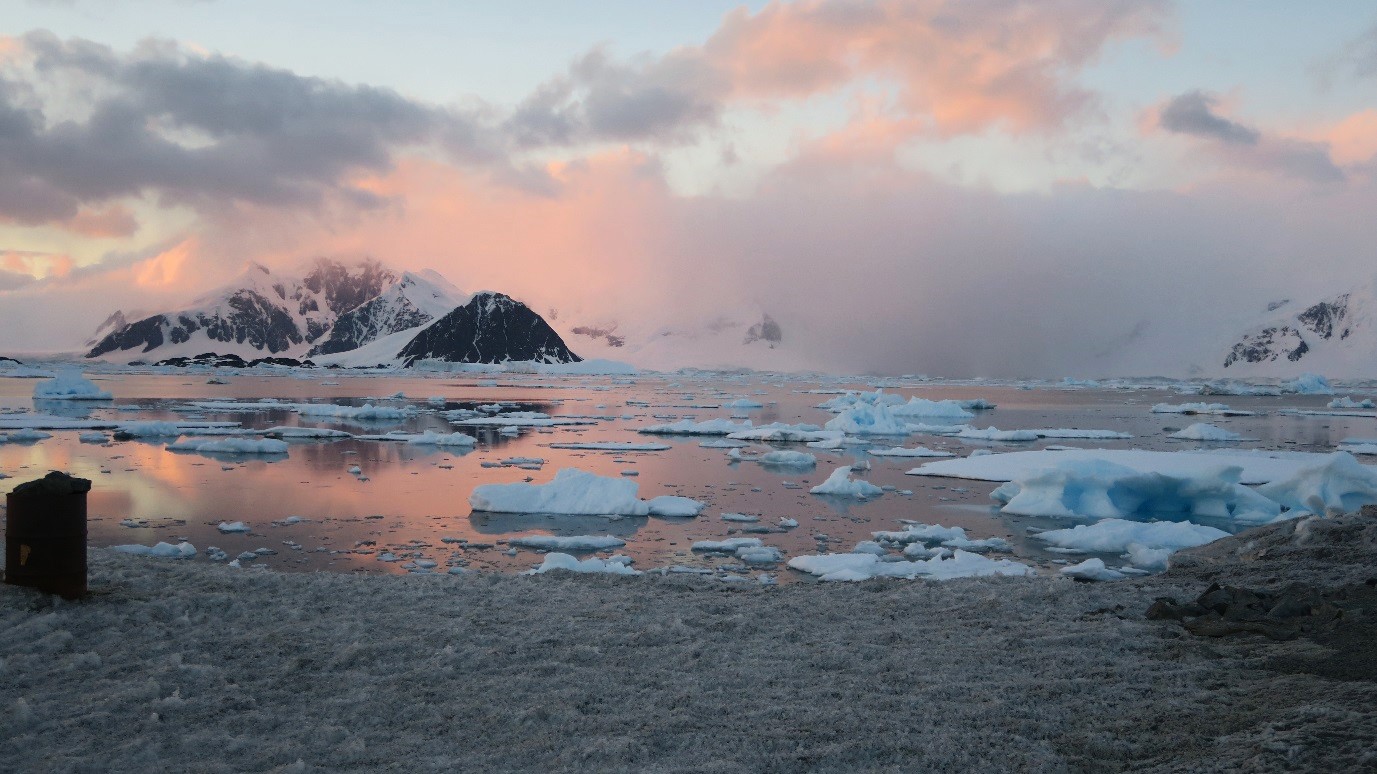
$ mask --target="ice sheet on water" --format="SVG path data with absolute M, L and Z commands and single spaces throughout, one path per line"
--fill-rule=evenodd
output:
M 591 535 L 573 536 L 528 535 L 509 538 L 508 543 L 515 546 L 548 551 L 575 552 L 597 551 L 624 546 L 626 542 L 613 536 L 595 536 Z
M 824 429 L 838 432 L 848 435 L 888 435 L 901 436 L 910 434 L 910 428 L 904 420 L 892 413 L 888 406 L 880 405 L 858 404 L 850 408 L 844 410 L 838 415 L 824 424 Z
M 728 419 L 712 419 L 699 422 L 689 419 L 684 419 L 673 423 L 661 424 L 638 428 L 638 432 L 646 434 L 685 435 L 726 435 L 747 430 L 753 426 L 749 419 L 738 423 Z
M 232 437 L 213 440 L 192 438 L 180 440 L 166 446 L 166 450 L 193 452 L 207 454 L 249 455 L 287 455 L 289 446 L 285 441 L 274 439 L 259 439 Z
M 1318 453 L 1255 450 L 1157 451 L 1130 449 L 1063 449 L 994 453 L 926 463 L 907 472 L 911 475 L 946 477 L 1004 482 L 1068 461 L 1102 460 L 1129 467 L 1140 472 L 1187 476 L 1205 467 L 1238 466 L 1242 468 L 1241 484 L 1259 484 L 1287 476 L 1306 467 L 1323 461 L 1329 455 Z
M 903 447 L 892 447 L 890 448 L 876 448 L 868 449 L 867 453 L 874 456 L 921 458 L 942 458 L 955 457 L 953 453 L 935 450 L 924 447 L 907 448 Z
M 1189 440 L 1220 443 L 1225 442 L 1237 442 L 1245 440 L 1242 435 L 1219 427 L 1209 423 L 1194 423 L 1184 429 L 1170 435 L 1173 439 Z
M 1155 404 L 1151 409 L 1151 413 L 1165 413 L 1191 415 L 1252 416 L 1255 412 L 1231 409 L 1227 404 L 1217 403 L 1193 402 L 1194 403 L 1171 404 L 1163 403 Z
M 126 554 L 148 556 L 157 558 L 190 559 L 195 557 L 197 550 L 191 543 L 184 542 L 174 545 L 164 542 L 160 542 L 153 546 L 148 546 L 135 544 L 113 546 L 112 550 Z
M 1167 549 L 1171 551 L 1203 545 L 1228 536 L 1227 531 L 1188 522 L 1161 521 L 1143 522 L 1118 519 L 1107 519 L 1090 525 L 1077 525 L 1070 528 L 1044 531 L 1033 535 L 1034 539 L 1059 547 L 1092 553 L 1127 553 L 1133 545 L 1149 549 Z
M 558 471 L 553 480 L 543 485 L 521 482 L 509 484 L 486 484 L 476 487 L 470 498 L 470 504 L 475 511 L 518 513 L 543 513 L 581 515 L 672 516 L 695 515 L 705 506 L 696 501 L 678 497 L 658 497 L 646 502 L 638 498 L 639 483 L 621 478 L 605 477 L 574 468 L 566 468 Z

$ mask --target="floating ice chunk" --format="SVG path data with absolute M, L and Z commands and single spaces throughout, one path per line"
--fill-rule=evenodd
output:
M 513 537 L 508 540 L 508 544 L 527 548 L 551 551 L 595 551 L 624 546 L 626 542 L 613 536 L 593 536 L 589 535 L 565 537 L 542 535 Z
M 1377 469 L 1361 464 L 1349 453 L 1341 451 L 1329 455 L 1320 462 L 1296 471 L 1291 475 L 1259 487 L 1258 492 L 1295 513 L 1287 515 L 1299 515 L 1304 512 L 1320 515 L 1333 515 L 1358 511 L 1363 505 L 1377 503 Z
M 867 453 L 876 456 L 903 457 L 932 458 L 939 458 L 954 457 L 955 455 L 949 452 L 933 450 L 925 447 L 908 448 L 902 447 L 893 447 L 888 449 L 880 448 L 867 449 Z
M 1303 373 L 1296 380 L 1282 385 L 1282 391 L 1310 395 L 1334 395 L 1334 390 L 1326 378 L 1320 375 L 1312 373 Z
M 736 553 L 739 549 L 762 547 L 763 541 L 758 538 L 731 538 L 719 541 L 704 540 L 693 543 L 691 549 L 698 552 L 711 553 Z
M 1061 439 L 1119 440 L 1133 438 L 1131 434 L 1116 431 L 1093 429 L 1063 428 L 1035 429 L 1031 430 L 1038 438 Z
M 1117 580 L 1126 577 L 1124 573 L 1108 568 L 1101 559 L 1091 558 L 1077 564 L 1061 568 L 1060 574 L 1079 579 L 1097 581 Z
M 939 524 L 935 525 L 921 524 L 910 524 L 900 531 L 878 531 L 870 533 L 875 540 L 902 544 L 920 543 L 934 544 L 946 541 L 966 538 L 966 531 L 960 527 L 945 527 Z
M 347 472 L 352 475 L 361 475 L 363 472 L 361 467 L 357 465 L 347 467 Z
M 783 450 L 776 450 L 760 455 L 757 460 L 760 464 L 769 466 L 806 468 L 816 466 L 817 458 L 812 454 L 804 452 Z
M 722 521 L 741 522 L 759 522 L 759 517 L 754 515 L 725 512 L 721 514 Z
M 336 429 L 315 427 L 295 426 L 275 426 L 262 431 L 262 435 L 286 439 L 319 439 L 323 438 L 340 439 L 356 437 L 348 432 Z
M 850 465 L 836 468 L 826 481 L 810 490 L 814 494 L 861 498 L 873 497 L 882 494 L 883 489 L 866 481 L 850 477 L 851 470 Z
M 53 436 L 49 433 L 30 428 L 21 428 L 21 429 L 10 431 L 4 436 L 8 441 L 15 442 L 33 442 L 48 439 Z
M 1014 551 L 1012 544 L 1003 538 L 995 537 L 980 539 L 972 539 L 964 537 L 950 539 L 942 542 L 943 547 L 979 553 L 998 552 L 1005 553 Z
M 746 547 L 738 548 L 735 553 L 736 558 L 747 564 L 773 564 L 783 560 L 783 553 L 779 548 L 760 546 L 758 547 Z
M 217 526 L 218 531 L 225 534 L 238 533 L 247 533 L 252 530 L 244 521 L 226 522 L 222 521 Z
M 377 406 L 367 403 L 359 407 L 330 404 L 299 403 L 289 405 L 295 411 L 304 416 L 318 416 L 360 421 L 398 421 L 416 415 L 418 410 L 412 406 L 399 407 Z
M 197 439 L 185 439 L 169 444 L 165 448 L 171 451 L 186 451 L 202 453 L 271 455 L 284 455 L 288 453 L 288 443 L 275 439 L 257 439 L 233 437 L 215 440 Z
M 1245 439 L 1240 434 L 1221 428 L 1209 423 L 1195 423 L 1178 432 L 1174 433 L 1168 437 L 1177 439 L 1210 442 L 1237 442 Z
M 799 526 L 799 522 L 795 519 L 786 517 L 782 517 L 779 522 L 779 527 L 786 529 L 791 529 Z
M 1174 404 L 1160 403 L 1153 406 L 1150 412 L 1157 413 L 1168 413 L 1190 415 L 1200 414 L 1205 415 L 1238 416 L 1252 416 L 1255 412 L 1231 409 L 1227 404 L 1215 403 L 1196 402 L 1192 403 Z
M 1043 450 L 977 455 L 956 459 L 932 461 L 906 472 L 910 475 L 949 477 L 990 481 L 1008 481 L 1068 461 L 1102 460 L 1126 466 L 1145 473 L 1154 472 L 1177 476 L 1189 476 L 1204 467 L 1237 466 L 1243 469 L 1241 483 L 1257 484 L 1285 477 L 1302 468 L 1325 461 L 1327 454 L 1283 451 L 1240 450 L 1180 451 L 1171 452 L 1142 450 L 1068 449 L 1055 451 Z
M 406 443 L 413 445 L 448 447 L 471 447 L 476 445 L 475 437 L 459 432 L 446 434 L 428 430 L 420 434 L 406 438 Z
M 825 423 L 824 429 L 851 435 L 907 435 L 910 431 L 908 424 L 885 406 L 874 406 L 866 404 L 859 404 L 843 411 L 837 416 Z
M 905 402 L 901 396 L 884 393 L 883 388 L 872 392 L 859 392 L 847 391 L 817 406 L 817 408 L 829 411 L 840 412 L 857 405 L 897 405 Z
M 626 452 L 630 451 L 641 452 L 662 451 L 672 449 L 670 445 L 651 443 L 617 442 L 561 442 L 548 444 L 548 448 L 575 450 L 590 450 Z
M 102 390 L 75 369 L 67 369 L 57 373 L 53 379 L 36 383 L 32 396 L 36 400 L 112 400 L 113 396 L 110 392 Z
M 639 483 L 619 478 L 605 477 L 573 468 L 559 470 L 554 479 L 546 484 L 515 483 L 511 484 L 487 484 L 478 486 L 470 497 L 470 505 L 477 511 L 590 515 L 669 516 L 696 515 L 704 505 L 688 498 L 672 497 L 659 497 L 647 502 L 637 498 Z
M 1239 483 L 1242 469 L 1238 467 L 1204 467 L 1185 475 L 1145 473 L 1107 461 L 1069 459 L 1018 478 L 1001 486 L 991 493 L 992 498 L 1004 504 L 1000 511 L 1017 515 L 1070 518 L 1123 518 L 1168 513 L 1181 513 L 1212 518 L 1235 518 L 1249 521 L 1270 520 L 1280 514 L 1276 503 Z
M 755 400 L 747 398 L 740 398 L 727 403 L 723 404 L 725 408 L 763 408 L 763 404 Z
M 1328 403 L 1327 407 L 1331 409 L 1372 409 L 1377 408 L 1372 399 L 1365 399 L 1361 401 L 1354 401 L 1350 395 L 1345 397 L 1337 398 Z
M 980 429 L 967 427 L 956 433 L 956 437 L 965 439 L 1004 442 L 1021 442 L 1036 441 L 1039 437 L 1036 431 L 1028 430 L 1021 430 L 1001 431 L 996 427 L 992 426 L 984 429 Z
M 884 561 L 872 554 L 831 554 L 798 556 L 789 560 L 788 567 L 813 575 L 824 581 L 856 581 L 879 577 L 888 577 L 912 579 L 922 577 L 938 580 L 995 575 L 1007 575 L 1020 576 L 1032 574 L 1032 567 L 1006 559 L 995 560 L 965 551 L 955 550 L 950 558 L 936 557 L 922 561 Z
M 838 439 L 844 434 L 839 431 L 824 430 L 817 425 L 801 424 L 773 423 L 731 433 L 727 438 L 738 440 L 772 442 L 793 442 L 802 443 Z
M 679 517 L 684 518 L 696 516 L 707 507 L 704 503 L 686 497 L 665 495 L 652 498 L 647 503 L 651 515 L 663 517 Z
M 109 438 L 105 433 L 98 432 L 83 432 L 79 434 L 78 438 L 80 442 L 85 443 L 102 444 L 108 442 Z
M 879 543 L 874 541 L 859 541 L 852 549 L 851 553 L 866 554 L 870 554 L 878 556 L 883 556 L 887 553 L 887 549 Z
M 712 439 L 700 442 L 699 445 L 702 448 L 740 448 L 749 446 L 749 442 L 723 438 L 721 439 Z
M 158 558 L 185 559 L 193 558 L 198 550 L 190 543 L 184 542 L 174 545 L 164 542 L 160 542 L 153 546 L 135 545 L 120 545 L 111 547 L 114 551 L 127 554 L 147 556 Z
M 739 423 L 726 419 L 714 419 L 697 422 L 691 419 L 685 419 L 673 423 L 652 425 L 640 428 L 636 431 L 645 434 L 683 435 L 727 435 L 752 428 L 752 423 L 748 420 Z
M 1219 529 L 1187 522 L 1162 521 L 1154 522 L 1142 522 L 1117 519 L 1108 519 L 1089 525 L 1078 525 L 1068 529 L 1049 530 L 1035 534 L 1031 537 L 1058 547 L 1088 552 L 1109 553 L 1127 552 L 1134 545 L 1147 549 L 1165 549 L 1169 552 L 1184 548 L 1200 546 L 1228 536 L 1227 532 Z
M 976 415 L 966 409 L 960 402 L 953 400 L 946 400 L 934 401 L 913 396 L 907 403 L 892 408 L 891 412 L 894 416 L 906 418 L 913 417 L 959 420 L 971 419 Z
M 605 559 L 594 557 L 580 560 L 571 555 L 563 553 L 550 553 L 545 555 L 541 565 L 527 572 L 526 574 L 541 574 L 556 570 L 585 574 L 594 573 L 624 575 L 640 575 L 641 572 L 632 568 L 628 557 L 618 555 Z

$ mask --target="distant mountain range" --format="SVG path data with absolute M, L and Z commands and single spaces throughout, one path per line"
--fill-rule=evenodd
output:
M 411 365 L 420 360 L 485 363 L 520 361 L 568 363 L 581 361 L 542 317 L 522 303 L 498 292 L 464 295 L 436 272 L 396 272 L 373 260 L 348 263 L 322 258 L 314 260 L 300 276 L 287 275 L 253 263 L 235 281 L 194 301 L 182 309 L 145 316 L 130 322 L 122 312 L 114 312 L 98 329 L 86 357 L 128 362 L 174 360 L 207 354 L 249 360 L 269 357 L 348 366 Z

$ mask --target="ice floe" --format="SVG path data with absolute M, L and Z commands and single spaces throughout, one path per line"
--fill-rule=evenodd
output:
M 824 429 L 843 433 L 849 435 L 906 435 L 910 433 L 910 428 L 904 420 L 892 413 L 888 407 L 880 405 L 859 404 L 842 411 L 839 415 L 823 424 Z
M 1245 440 L 1242 435 L 1216 426 L 1209 423 L 1194 423 L 1184 429 L 1168 436 L 1175 439 L 1209 442 L 1236 442 Z
M 665 444 L 625 442 L 559 442 L 546 445 L 554 449 L 607 451 L 628 452 L 641 452 L 662 451 L 671 449 L 671 446 Z
M 57 373 L 53 379 L 36 383 L 32 397 L 36 400 L 113 400 L 112 393 L 102 390 L 91 381 L 85 378 L 78 370 L 68 369 Z
M 938 580 L 995 575 L 1022 576 L 1032 574 L 1033 570 L 1027 565 L 1007 559 L 992 559 L 973 553 L 956 549 L 950 558 L 937 557 L 920 561 L 886 561 L 875 555 L 866 553 L 806 555 L 791 558 L 786 566 L 813 575 L 824 581 L 858 581 L 882 577 L 912 579 L 921 577 Z
M 625 556 L 615 555 L 607 559 L 592 557 L 581 560 L 571 555 L 563 553 L 549 553 L 544 556 L 542 564 L 526 574 L 540 574 L 557 570 L 585 574 L 641 575 L 641 572 L 630 567 L 631 559 Z
M 1289 475 L 1259 487 L 1258 492 L 1297 514 L 1306 512 L 1321 515 L 1332 515 L 1357 511 L 1364 505 L 1377 503 L 1377 469 L 1361 464 L 1349 453 L 1341 451 L 1327 456 L 1316 464 L 1297 469 Z
M 1231 409 L 1227 404 L 1217 403 L 1194 402 L 1196 403 L 1171 404 L 1163 403 L 1155 404 L 1151 409 L 1151 413 L 1165 413 L 1189 415 L 1253 416 L 1255 412 Z
M 775 450 L 760 455 L 756 460 L 763 465 L 781 467 L 808 468 L 816 465 L 817 459 L 815 455 L 805 452 L 786 450 Z
M 835 469 L 823 483 L 816 486 L 809 490 L 812 494 L 859 498 L 863 499 L 880 495 L 884 492 L 880 487 L 860 479 L 852 479 L 850 475 L 852 469 L 849 465 Z
M 1097 558 L 1091 558 L 1077 564 L 1064 567 L 1059 570 L 1060 574 L 1066 576 L 1082 580 L 1099 581 L 1118 580 L 1127 577 L 1125 573 L 1108 568 L 1102 560 Z
M 1145 522 L 1110 518 L 1088 525 L 1078 525 L 1065 529 L 1050 530 L 1034 534 L 1033 538 L 1057 547 L 1090 553 L 1125 553 L 1135 545 L 1149 549 L 1166 549 L 1170 551 L 1203 545 L 1228 536 L 1227 532 L 1216 528 L 1185 522 L 1167 521 Z
M 547 551 L 578 552 L 596 551 L 625 546 L 625 541 L 612 536 L 564 536 L 533 535 L 513 537 L 507 540 L 510 545 Z
M 892 447 L 890 448 L 876 448 L 868 449 L 866 453 L 875 456 L 921 458 L 943 458 L 954 457 L 954 453 L 934 450 L 924 447 L 907 448 L 903 447 Z
M 233 437 L 213 440 L 203 439 L 183 439 L 167 445 L 166 449 L 172 451 L 185 451 L 206 454 L 254 455 L 284 455 L 288 453 L 288 443 L 275 439 L 257 439 Z
M 934 401 L 917 397 L 913 397 L 906 403 L 892 407 L 890 411 L 896 417 L 910 418 L 910 417 L 935 419 L 958 420 L 972 419 L 975 415 L 958 401 L 952 400 Z M 987 404 L 981 403 L 982 407 Z
M 1066 449 L 995 453 L 926 463 L 907 472 L 911 475 L 945 477 L 1004 482 L 1068 461 L 1102 460 L 1131 468 L 1140 472 L 1180 476 L 1189 476 L 1206 467 L 1237 466 L 1242 468 L 1240 484 L 1260 484 L 1288 476 L 1297 471 L 1324 461 L 1329 455 L 1320 453 L 1252 450 L 1166 451 L 1108 449 Z
M 638 428 L 638 432 L 645 434 L 684 435 L 726 435 L 751 429 L 753 425 L 749 420 L 737 423 L 729 419 L 714 419 L 697 422 L 691 419 L 686 419 L 671 423 L 654 425 Z
M 646 501 L 638 499 L 639 483 L 621 478 L 605 477 L 574 468 L 559 470 L 553 480 L 545 484 L 518 483 L 506 484 L 487 484 L 476 487 L 470 498 L 470 504 L 475 511 L 585 515 L 666 516 L 693 516 L 700 512 L 705 505 L 689 498 L 665 496 Z

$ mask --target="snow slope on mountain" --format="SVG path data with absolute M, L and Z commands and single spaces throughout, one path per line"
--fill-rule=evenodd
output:
M 469 301 L 468 297 L 435 272 L 426 271 L 418 273 L 404 272 L 398 281 L 378 296 L 339 316 L 326 337 L 313 346 L 307 354 L 311 358 L 356 350 L 398 333 L 410 331 L 412 337 L 430 323 Z M 392 349 L 393 357 L 406 342 Z
M 1243 332 L 1224 344 L 1219 355 L 1218 372 L 1226 376 L 1255 377 L 1294 377 L 1303 372 L 1321 373 L 1334 378 L 1372 377 L 1377 374 L 1377 276 L 1365 283 L 1309 304 L 1293 301 L 1278 302 L 1248 325 L 1239 326 Z

